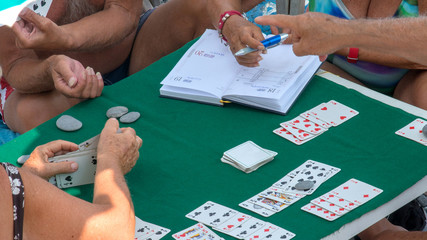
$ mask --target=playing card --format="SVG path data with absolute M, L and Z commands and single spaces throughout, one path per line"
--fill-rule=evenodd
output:
M 315 116 L 321 120 L 333 126 L 337 126 L 357 115 L 358 113 L 357 111 L 342 104 L 333 100 L 332 100 L 327 103 L 321 104 L 314 108 L 309 111 L 310 115 L 314 115 Z
M 237 227 L 232 231 L 227 234 L 231 236 L 232 236 L 239 239 L 244 239 L 249 236 L 256 231 L 266 225 L 266 222 L 263 221 L 255 218 L 252 218 L 250 219 L 241 225 Z
M 427 146 L 427 137 L 423 135 L 422 129 L 427 123 L 425 120 L 418 118 L 401 129 L 395 132 L 396 134 L 412 140 Z
M 328 129 L 322 127 L 316 123 L 313 122 L 300 116 L 297 117 L 289 121 L 284 123 L 284 124 L 288 124 L 299 129 L 312 134 L 317 135 L 322 133 L 326 131 Z
M 296 127 L 290 124 L 286 123 L 282 123 L 279 125 L 288 131 L 297 138 L 302 141 L 310 139 L 315 137 L 316 135 L 310 133 L 305 131 L 306 130 L 299 129 Z
M 204 204 L 186 215 L 186 217 L 205 224 L 209 226 L 218 226 L 232 217 L 238 212 L 234 210 L 216 203 L 209 201 Z
M 279 229 L 279 227 L 275 225 L 270 223 L 266 223 L 263 227 L 260 228 L 249 236 L 244 239 L 247 240 L 258 240 L 263 239 L 268 236 L 275 232 L 275 231 Z
M 51 5 L 52 1 L 53 0 L 38 0 L 34 1 L 27 6 L 28 8 L 36 13 L 41 16 L 46 17 Z
M 100 136 L 99 134 L 83 142 L 78 145 L 80 151 L 88 150 L 97 149 L 97 146 L 99 142 L 99 138 Z
M 306 119 L 311 121 L 312 122 L 317 124 L 322 127 L 326 129 L 327 129 L 331 126 L 329 124 L 323 121 L 314 115 L 310 114 L 310 111 L 307 111 L 301 114 L 300 115 L 300 116 Z
M 272 187 L 277 188 L 281 188 L 283 190 L 286 188 L 291 181 L 293 177 L 293 176 L 289 173 L 283 177 L 272 185 Z
M 329 221 L 332 221 L 340 217 L 341 216 L 337 214 L 329 211 L 321 207 L 315 205 L 311 203 L 310 203 L 300 208 L 303 210 L 310 213 L 320 217 Z
M 225 152 L 224 155 L 239 165 L 245 168 L 250 168 L 260 163 L 271 159 L 276 155 L 273 155 L 251 141 L 247 141 Z
M 282 202 L 277 201 L 267 198 L 260 196 L 256 195 L 247 200 L 247 202 L 255 204 L 265 208 L 272 211 L 277 212 L 278 212 L 284 209 L 290 205 L 288 205 Z
M 291 239 L 296 236 L 295 234 L 284 229 L 279 227 L 278 229 L 264 237 L 263 240 L 269 240 L 284 239 L 288 240 Z
M 290 132 L 284 128 L 282 127 L 281 127 L 274 130 L 273 129 L 273 133 L 274 133 L 294 143 L 295 144 L 300 145 L 314 138 L 310 138 L 303 140 L 301 140 L 299 139 Z
M 268 217 L 276 213 L 276 212 L 270 210 L 253 203 L 252 203 L 247 200 L 243 202 L 238 205 L 243 208 L 244 208 L 261 215 L 265 217 Z
M 349 210 L 348 210 L 343 207 L 337 205 L 333 203 L 327 201 L 319 197 L 319 198 L 314 199 L 310 202 L 329 211 L 335 213 L 339 215 L 343 215 L 349 212 Z
M 221 238 L 211 230 L 207 227 L 201 223 L 196 224 L 175 234 L 173 234 L 173 238 L 179 240 L 193 240 L 197 239 L 204 240 L 220 240 Z
M 348 201 L 329 192 L 329 193 L 322 195 L 320 198 L 325 200 L 336 205 L 344 208 L 347 210 L 352 210 L 358 207 L 359 205 L 352 202 Z
M 64 155 L 60 155 L 49 159 L 49 161 L 59 162 L 66 161 L 73 161 L 78 163 L 78 168 L 77 172 L 60 174 L 56 175 L 57 186 L 60 188 L 65 188 L 82 185 L 94 183 L 94 181 L 96 170 L 97 158 L 96 160 L 97 155 L 96 150 L 87 150 L 89 151 L 73 152 Z
M 263 197 L 290 205 L 296 202 L 305 196 L 306 195 L 298 194 L 289 194 L 282 192 L 282 189 L 273 187 L 271 187 L 269 188 L 258 194 L 258 195 Z
M 241 225 L 252 217 L 252 216 L 244 214 L 239 212 L 229 219 L 220 225 L 216 227 L 214 227 L 214 229 L 224 233 L 227 233 L 233 230 L 237 227 Z
M 381 193 L 382 193 L 382 190 L 358 180 L 353 178 L 331 191 L 329 192 L 342 198 L 354 203 L 361 205 L 365 203 Z
M 135 239 L 141 240 L 146 238 L 153 234 L 154 234 L 155 230 L 153 226 L 149 223 L 142 220 L 137 217 L 135 217 L 135 236 L 134 234 Z
M 287 187 L 283 191 L 287 193 L 304 194 L 309 195 L 313 193 L 322 183 L 340 171 L 340 169 L 329 165 L 311 160 L 304 162 L 303 167 L 306 168 L 301 171 L 299 171 L 297 175 L 289 182 Z M 295 188 L 296 184 L 303 181 L 311 181 L 315 184 L 310 189 L 304 190 L 299 190 Z

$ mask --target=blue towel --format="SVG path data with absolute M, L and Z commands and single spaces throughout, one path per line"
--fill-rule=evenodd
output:
M 1 145 L 12 140 L 21 134 L 17 133 L 16 133 L 9 129 L 6 124 L 4 124 L 0 119 L 0 145 Z
M 254 19 L 259 16 L 269 15 L 273 15 L 276 14 L 276 0 L 265 0 L 249 11 L 245 13 L 246 16 L 250 22 L 254 23 Z M 271 34 L 271 31 L 269 26 L 264 26 L 256 24 L 258 26 L 259 26 L 264 34 Z

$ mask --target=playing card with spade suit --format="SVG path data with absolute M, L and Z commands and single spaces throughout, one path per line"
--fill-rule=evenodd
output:
M 63 155 L 56 156 L 48 160 L 55 162 L 72 161 L 78 163 L 78 170 L 72 173 L 58 174 L 56 177 L 57 186 L 60 188 L 66 188 L 88 184 L 94 183 L 95 176 L 97 163 L 97 153 L 96 149 L 92 149 L 92 150 L 73 152 Z

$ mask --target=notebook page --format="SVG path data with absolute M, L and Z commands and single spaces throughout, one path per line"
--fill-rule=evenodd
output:
M 199 91 L 211 93 L 220 99 L 230 83 L 233 80 L 239 65 L 233 56 L 228 47 L 221 43 L 217 32 L 213 30 L 207 30 L 202 36 L 184 55 L 168 75 L 161 83 L 166 86 L 171 86 L 176 87 L 187 88 Z

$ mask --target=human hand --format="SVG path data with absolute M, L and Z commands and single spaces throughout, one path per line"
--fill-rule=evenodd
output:
M 283 15 L 275 15 L 258 17 L 254 20 L 259 24 L 264 25 L 273 25 L 271 26 L 282 28 L 284 32 L 289 33 L 291 41 L 293 44 L 293 51 L 297 56 L 310 55 L 319 55 L 320 60 L 324 61 L 328 54 L 332 53 L 343 47 L 346 44 L 342 42 L 342 39 L 338 37 L 339 27 L 336 23 L 344 20 L 325 14 L 311 12 L 295 16 Z
M 95 74 L 94 70 L 92 68 L 88 67 L 85 69 L 81 63 L 64 55 L 52 55 L 48 60 L 53 81 L 56 89 L 60 92 L 69 97 L 86 99 L 89 98 L 95 98 L 100 96 L 104 87 L 104 83 L 101 75 L 99 72 Z
M 24 8 L 18 16 L 22 19 L 15 23 L 12 27 L 12 29 L 16 37 L 16 45 L 21 48 L 27 49 L 44 50 L 69 50 L 72 44 L 70 35 L 66 32 L 60 27 L 48 18 L 39 15 L 27 8 Z
M 262 61 L 261 53 L 265 48 L 260 41 L 264 40 L 264 38 L 260 29 L 260 28 L 245 19 L 241 17 L 236 15 L 232 15 L 224 24 L 222 32 L 225 37 L 228 41 L 231 50 L 233 54 L 239 50 L 248 47 L 261 50 L 261 51 L 257 51 L 241 56 L 235 56 L 238 63 L 244 66 L 250 67 L 254 67 L 259 66 L 259 61 Z
M 142 139 L 136 135 L 135 130 L 131 128 L 120 128 L 121 133 L 118 133 L 119 126 L 119 122 L 114 118 L 110 118 L 106 123 L 104 128 L 101 133 L 100 138 L 98 145 L 98 167 L 103 164 L 102 160 L 107 159 L 110 163 L 117 164 L 120 168 L 123 174 L 128 173 L 134 166 L 139 157 L 139 149 L 142 145 Z
M 363 240 L 371 240 L 380 238 L 383 234 L 387 233 L 400 232 L 406 232 L 408 231 L 404 228 L 400 226 L 395 225 L 391 223 L 386 219 L 384 218 L 371 226 L 362 232 L 357 235 Z
M 48 158 L 54 157 L 56 155 L 61 155 L 70 152 L 78 150 L 78 145 L 70 142 L 61 140 L 57 140 L 36 147 L 24 164 L 22 168 L 27 170 L 36 175 L 46 180 L 55 175 L 63 173 L 70 173 L 75 172 L 78 168 L 78 164 L 72 161 L 66 162 L 48 162 Z

